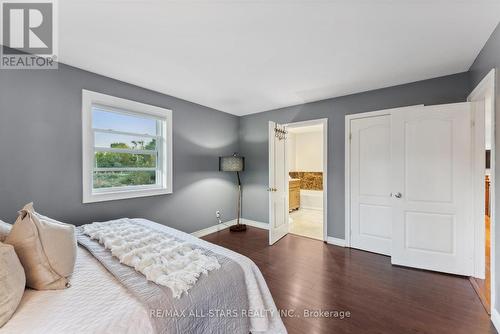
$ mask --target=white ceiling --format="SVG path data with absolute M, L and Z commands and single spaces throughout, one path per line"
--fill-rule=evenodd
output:
M 87 70 L 237 115 L 241 115 L 441 76 L 468 70 L 473 61 L 500 20 L 500 0 L 402 0 L 396 1 L 352 0 L 348 1 L 222 0 L 59 0 L 60 33 L 59 58 L 61 62 Z

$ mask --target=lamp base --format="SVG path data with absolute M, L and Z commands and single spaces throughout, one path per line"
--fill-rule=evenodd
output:
M 230 226 L 230 231 L 233 232 L 240 232 L 245 231 L 247 230 L 247 226 L 244 224 L 236 224 L 238 225 L 234 225 Z

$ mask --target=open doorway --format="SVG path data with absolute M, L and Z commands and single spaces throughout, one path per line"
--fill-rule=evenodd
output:
M 324 193 L 323 180 L 325 173 L 324 168 L 325 164 L 324 149 L 324 131 L 323 124 L 319 123 L 313 124 L 309 123 L 293 123 L 287 125 L 288 136 L 287 147 L 289 195 L 289 233 L 324 241 Z
M 270 121 L 268 125 L 269 153 L 269 244 L 273 245 L 287 234 L 291 233 L 327 242 L 328 210 L 327 202 L 328 140 L 328 123 L 327 118 L 307 121 L 281 124 Z
M 477 177 L 476 182 L 481 185 L 476 189 L 475 220 L 475 231 L 476 237 L 475 246 L 475 277 L 471 277 L 471 282 L 487 311 L 490 315 L 494 300 L 494 293 L 492 285 L 492 281 L 494 281 L 494 263 L 493 259 L 494 241 L 494 221 L 493 217 L 494 205 L 493 206 L 495 196 L 494 191 L 494 130 L 494 80 L 495 72 L 493 69 L 474 90 L 470 95 L 468 100 L 474 103 L 475 111 L 475 120 L 477 133 L 476 138 L 476 173 Z

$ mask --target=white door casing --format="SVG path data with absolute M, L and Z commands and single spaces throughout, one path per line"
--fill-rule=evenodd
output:
M 354 119 L 350 121 L 350 217 L 351 221 L 350 236 L 351 247 L 387 255 L 391 255 L 392 239 L 392 206 L 390 193 L 391 189 L 391 132 L 390 115 L 379 116 Z
M 496 154 L 495 143 L 495 92 L 496 70 L 492 69 L 474 89 L 468 97 L 468 101 L 473 103 L 474 117 L 475 124 L 474 129 L 476 141 L 474 147 L 475 159 L 481 159 L 476 162 L 476 168 L 474 172 L 476 180 L 474 183 L 475 187 L 475 205 L 474 212 L 475 234 L 475 271 L 474 276 L 481 279 L 485 277 L 486 264 L 484 248 L 486 243 L 485 237 L 486 227 L 483 220 L 485 195 L 484 192 L 484 153 L 486 138 L 488 137 L 491 151 L 490 156 L 490 251 L 489 267 L 491 284 L 490 289 L 490 307 L 492 315 L 497 314 L 496 305 L 496 250 L 496 233 L 495 204 L 496 200 L 495 187 L 495 158 Z M 488 129 L 489 135 L 485 135 Z
M 485 100 L 481 100 L 471 102 L 472 108 L 472 118 L 475 125 L 473 129 L 474 142 L 473 151 L 473 174 L 474 179 L 473 183 L 474 199 L 473 209 L 474 237 L 474 271 L 473 276 L 481 279 L 485 279 L 485 265 L 486 261 L 485 252 L 486 243 L 485 236 L 485 193 L 486 189 L 485 184 L 486 159 L 485 158 L 486 151 L 485 138 Z
M 469 276 L 473 274 L 473 242 L 474 232 L 472 218 L 473 191 L 472 186 L 472 127 L 470 102 L 454 104 L 411 108 L 392 114 L 391 119 L 393 193 L 399 196 L 393 196 L 392 260 L 393 264 Z
M 315 119 L 311 120 L 288 123 L 284 125 L 287 130 L 297 127 L 303 127 L 320 125 L 322 126 L 323 148 L 322 154 L 323 162 L 323 209 L 322 207 L 323 215 L 323 242 L 328 240 L 328 173 L 328 121 L 327 117 L 322 119 Z M 290 156 L 287 159 L 287 176 L 289 171 L 293 171 L 293 168 L 288 163 Z M 291 144 L 289 139 L 285 143 L 287 151 Z
M 288 174 L 286 148 L 286 135 L 275 133 L 278 126 L 275 122 L 269 122 L 269 189 L 270 214 L 269 221 L 270 225 L 269 232 L 269 244 L 272 245 L 287 234 L 289 230 L 288 213 L 289 208 L 288 201 Z M 279 128 L 284 129 L 280 125 Z

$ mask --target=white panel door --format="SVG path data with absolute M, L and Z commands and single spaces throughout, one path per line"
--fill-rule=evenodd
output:
M 289 208 L 288 201 L 288 176 L 286 146 L 286 136 L 280 135 L 275 132 L 277 124 L 273 122 L 269 122 L 269 187 L 270 213 L 269 244 L 271 245 L 286 235 L 289 231 L 288 212 Z
M 392 127 L 393 194 L 392 259 L 393 264 L 470 276 L 473 272 L 473 243 L 474 231 L 472 221 L 472 138 L 471 107 L 469 103 L 454 104 L 412 108 L 393 113 L 391 117 Z
M 350 183 L 351 247 L 387 255 L 391 255 L 392 237 L 392 206 L 390 194 L 391 190 L 391 132 L 390 115 L 354 119 L 350 121 L 351 140 L 350 147 Z

